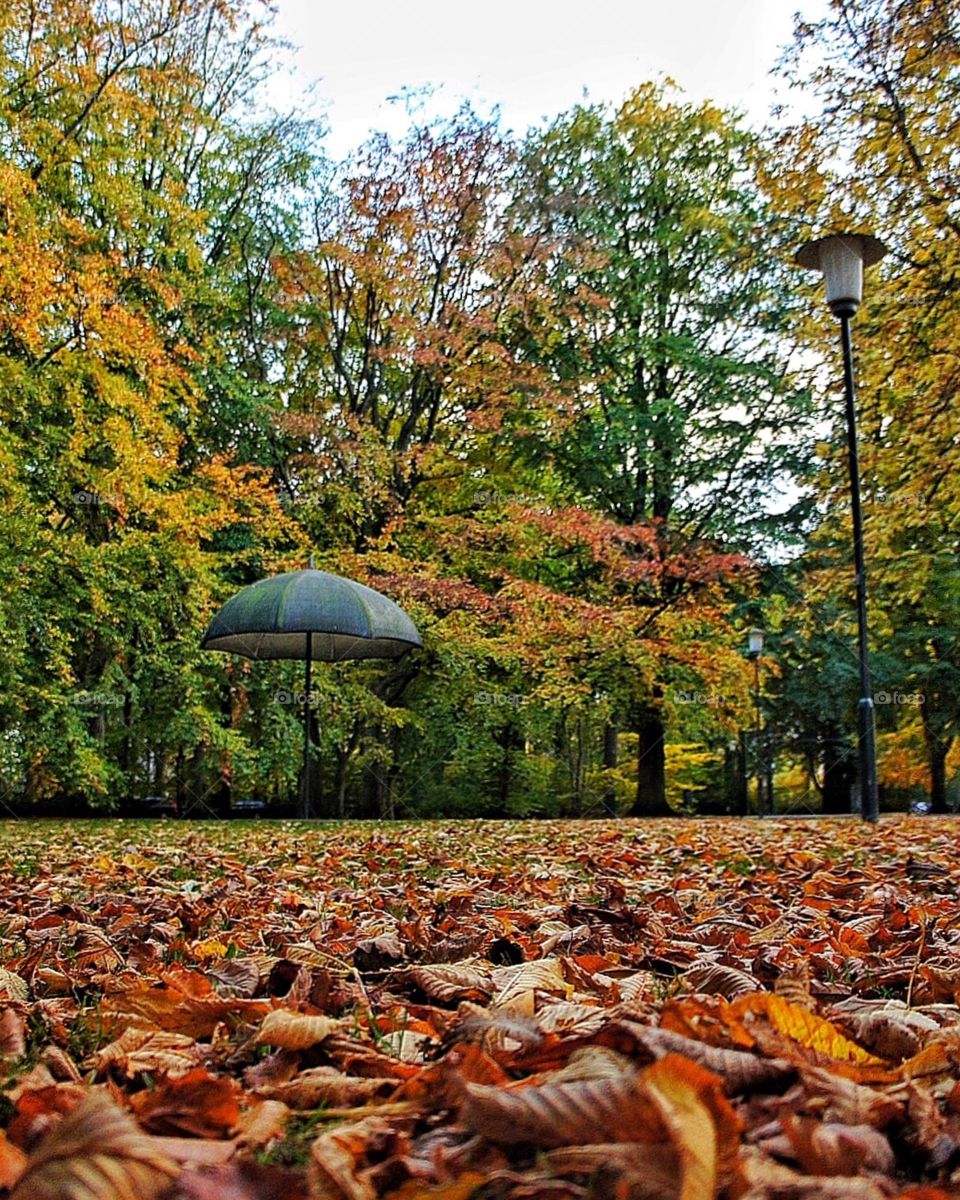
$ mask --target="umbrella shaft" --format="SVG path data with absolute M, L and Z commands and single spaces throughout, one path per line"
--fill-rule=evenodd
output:
M 311 696 L 312 640 L 312 632 L 307 632 L 306 638 L 304 713 L 303 780 L 303 819 L 309 819 L 311 814 L 310 799 L 310 730 Z

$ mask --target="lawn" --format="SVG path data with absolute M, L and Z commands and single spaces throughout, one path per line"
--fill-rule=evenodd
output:
M 0 1041 L 3 1069 L 0 1195 L 108 1200 L 168 1197 L 486 1200 L 671 1197 L 921 1199 L 959 1195 L 960 1163 L 960 869 L 956 822 L 925 817 L 885 819 L 872 828 L 851 820 L 354 824 L 115 822 L 9 822 L 1 826 Z

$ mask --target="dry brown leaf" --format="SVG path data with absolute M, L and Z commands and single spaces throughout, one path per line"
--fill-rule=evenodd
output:
M 432 1044 L 432 1040 L 429 1036 L 409 1030 L 395 1030 L 383 1035 L 380 1041 L 381 1048 L 402 1062 L 409 1063 L 422 1063 L 426 1052 Z
M 235 1160 L 219 1166 L 183 1172 L 173 1192 L 163 1200 L 308 1200 L 303 1172 L 258 1164 L 247 1160 Z
M 943 999 L 956 1001 L 960 995 L 960 968 L 954 960 L 948 959 L 927 960 L 920 967 L 920 975 L 930 985 L 933 999 Z
M 330 1066 L 321 1066 L 303 1071 L 289 1081 L 261 1086 L 256 1089 L 258 1095 L 281 1102 L 293 1109 L 312 1109 L 320 1106 L 344 1108 L 365 1104 L 390 1094 L 396 1086 L 396 1080 L 356 1077 L 347 1076 Z
M 583 1037 L 597 1033 L 609 1019 L 607 1012 L 601 1007 L 566 1001 L 557 1001 L 542 1006 L 536 1017 L 537 1024 L 543 1032 L 575 1035 Z
M 598 1037 L 602 1043 L 628 1052 L 627 1047 L 638 1047 L 655 1060 L 671 1053 L 682 1055 L 723 1078 L 725 1093 L 732 1095 L 772 1087 L 785 1081 L 795 1073 L 794 1065 L 784 1060 L 762 1058 L 750 1053 L 711 1046 L 668 1030 L 645 1026 L 632 1021 L 621 1021 L 610 1024 Z
M 87 1096 L 87 1089 L 80 1084 L 70 1082 L 62 1083 L 51 1083 L 46 1086 L 25 1086 L 27 1080 L 23 1080 L 6 1094 L 15 1101 L 17 1114 L 7 1127 L 8 1136 L 18 1145 L 30 1151 L 34 1149 L 37 1142 L 59 1123 L 61 1118 L 73 1112 Z M 39 1063 L 27 1077 L 37 1080 L 50 1073 Z
M 739 1200 L 889 1200 L 889 1192 L 871 1180 L 858 1177 L 831 1177 L 803 1175 L 777 1162 L 756 1148 L 747 1148 L 742 1155 L 742 1170 L 748 1189 L 739 1194 Z
M 158 1150 L 177 1162 L 191 1167 L 220 1165 L 232 1159 L 237 1151 L 237 1142 L 230 1140 L 218 1140 L 182 1137 L 153 1136 L 152 1141 Z
M 320 1043 L 343 1028 L 343 1022 L 321 1015 L 310 1015 L 292 1012 L 285 1009 L 276 1009 L 265 1016 L 256 1035 L 257 1044 L 292 1050 L 304 1050 Z
M 560 995 L 568 999 L 571 990 L 564 976 L 561 961 L 557 958 L 543 958 L 496 970 L 493 975 L 495 993 L 491 1007 L 498 1010 L 508 1010 L 530 1014 L 534 1012 L 535 992 L 540 991 Z
M 794 1006 L 811 1011 L 815 1008 L 811 992 L 810 965 L 808 958 L 804 957 L 788 965 L 779 975 L 773 984 L 775 993 Z
M 721 995 L 728 999 L 756 991 L 758 984 L 754 977 L 734 967 L 719 963 L 709 959 L 700 959 L 695 961 L 680 977 L 692 991 Z
M 907 1085 L 907 1112 L 910 1123 L 906 1139 L 924 1151 L 931 1166 L 935 1168 L 943 1165 L 954 1156 L 957 1149 L 957 1142 L 949 1130 L 946 1120 L 937 1102 L 927 1089 L 912 1082 Z
M 911 1058 L 921 1050 L 922 1040 L 915 1026 L 900 1014 L 893 1012 L 873 1012 L 850 1016 L 845 1023 L 857 1041 L 884 1059 L 895 1062 Z
M 128 1115 L 100 1094 L 90 1095 L 52 1130 L 29 1159 L 25 1170 L 11 1196 L 11 1200 L 155 1200 L 178 1173 L 176 1163 L 156 1148 L 154 1140 L 142 1132 Z
M 467 1084 L 467 1097 L 460 1114 L 461 1121 L 471 1129 L 497 1144 L 507 1146 L 526 1143 L 542 1147 L 621 1141 L 653 1141 L 662 1129 L 656 1107 L 640 1089 L 634 1073 L 621 1076 L 512 1088 Z
M 614 1050 L 601 1046 L 588 1046 L 573 1052 L 565 1066 L 551 1076 L 550 1082 L 572 1082 L 578 1080 L 622 1079 L 635 1073 L 635 1067 L 630 1059 Z
M 871 1125 L 846 1125 L 815 1120 L 785 1113 L 781 1117 L 781 1124 L 793 1156 L 808 1173 L 825 1176 L 842 1175 L 855 1175 L 862 1171 L 874 1171 L 889 1175 L 893 1174 L 896 1166 L 893 1151 L 886 1137 Z
M 0 1188 L 9 1189 L 13 1187 L 24 1171 L 27 1161 L 27 1155 L 18 1147 L 9 1142 L 4 1132 L 0 1130 Z
M 432 964 L 410 967 L 403 972 L 403 977 L 413 983 L 429 997 L 442 1003 L 453 1003 L 466 999 L 481 999 L 489 996 L 493 986 L 489 972 L 479 967 L 462 963 L 452 964 Z
M 493 1012 L 466 1000 L 458 1008 L 459 1022 L 452 1026 L 444 1039 L 444 1044 L 449 1045 L 469 1041 L 479 1042 L 492 1053 L 506 1049 L 513 1042 L 514 1047 L 525 1051 L 534 1049 L 542 1044 L 544 1035 L 537 1020 L 532 1015 L 510 1012 Z
M 808 1097 L 803 1106 L 803 1112 L 815 1113 L 827 1121 L 850 1125 L 866 1124 L 882 1129 L 905 1114 L 903 1105 L 891 1097 L 820 1067 L 802 1065 L 799 1069 Z
M 219 1024 L 253 1020 L 265 1016 L 272 1008 L 268 1001 L 221 997 L 211 991 L 205 995 L 192 995 L 178 987 L 167 984 L 157 987 L 144 983 L 127 991 L 116 994 L 103 1003 L 100 1014 L 105 1024 L 150 1026 L 196 1038 L 209 1037 Z
M 82 1077 L 80 1072 L 72 1057 L 64 1050 L 58 1046 L 51 1044 L 44 1048 L 41 1058 L 42 1063 L 46 1065 L 57 1081 L 80 1082 Z
M 606 1144 L 564 1147 L 548 1151 L 544 1156 L 551 1172 L 561 1176 L 573 1174 L 589 1176 L 594 1184 L 593 1194 L 600 1196 L 622 1196 L 634 1200 L 672 1200 L 677 1196 L 680 1178 L 679 1155 L 672 1145 L 629 1143 Z
M 259 964 L 255 959 L 243 958 L 216 962 L 207 968 L 207 973 L 214 982 L 219 993 L 223 996 L 249 998 L 254 996 L 258 986 L 261 973 Z
M 29 997 L 29 987 L 26 981 L 14 972 L 0 967 L 0 992 L 6 992 L 11 1000 L 26 1002 Z
M 103 1047 L 92 1056 L 90 1063 L 99 1074 L 113 1065 L 129 1079 L 142 1072 L 163 1073 L 172 1076 L 185 1073 L 198 1064 L 198 1048 L 194 1039 L 181 1034 L 139 1027 L 129 1027 L 114 1041 Z
M 12 1008 L 5 1008 L 0 1015 L 0 1059 L 10 1060 L 19 1058 L 24 1054 L 26 1047 L 26 1022 L 22 1013 Z
M 368 1177 L 360 1177 L 357 1172 L 358 1164 L 364 1155 L 368 1142 L 375 1137 L 388 1138 L 391 1129 L 381 1117 L 372 1116 L 355 1123 L 338 1127 L 323 1134 L 313 1142 L 308 1170 L 311 1200 L 376 1200 L 376 1189 Z
M 290 1110 L 285 1103 L 272 1099 L 254 1099 L 240 1112 L 235 1126 L 236 1140 L 239 1144 L 257 1148 L 266 1145 L 283 1132 Z

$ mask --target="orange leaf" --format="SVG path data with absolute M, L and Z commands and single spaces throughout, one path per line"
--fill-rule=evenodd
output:
M 151 1132 L 159 1135 L 174 1136 L 184 1134 L 210 1138 L 222 1138 L 237 1122 L 239 1115 L 236 1083 L 232 1080 L 213 1076 L 205 1068 L 197 1068 L 175 1079 L 168 1079 L 155 1090 L 139 1092 L 131 1098 L 130 1102 L 142 1125 Z

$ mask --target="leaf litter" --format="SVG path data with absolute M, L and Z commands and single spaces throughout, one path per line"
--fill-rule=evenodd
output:
M 960 873 L 952 820 L 887 818 L 873 829 L 845 820 L 343 824 L 10 823 L 0 828 L 0 878 L 5 914 L 0 932 L 0 1196 L 73 1200 L 530 1200 L 534 1197 L 691 1200 L 940 1200 L 960 1194 Z

